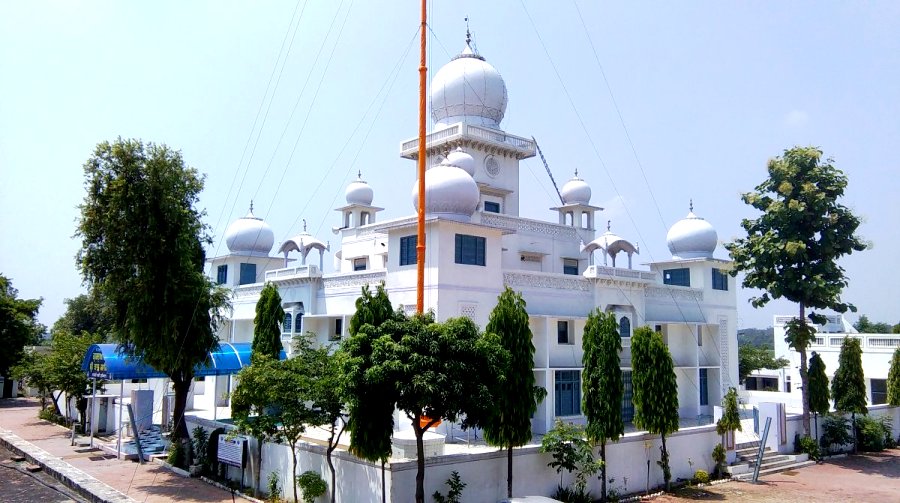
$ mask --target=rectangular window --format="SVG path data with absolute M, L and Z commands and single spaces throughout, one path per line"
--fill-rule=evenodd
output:
M 417 245 L 417 235 L 412 235 L 410 236 L 401 237 L 400 242 L 400 259 L 399 266 L 413 265 L 417 263 L 417 253 L 416 249 Z
M 708 406 L 708 369 L 702 367 L 699 371 L 699 390 L 700 394 L 699 398 L 701 406 Z
M 680 268 L 678 269 L 668 269 L 663 271 L 664 284 L 669 285 L 690 287 L 690 270 L 687 268 Z
M 500 213 L 500 204 L 496 202 L 489 201 L 485 201 L 484 204 L 484 212 Z
M 225 284 L 227 281 L 227 265 L 220 265 L 217 269 L 217 284 Z
M 459 264 L 485 266 L 485 247 L 486 241 L 484 237 L 456 234 L 455 237 L 455 262 Z
M 621 410 L 623 422 L 629 423 L 633 421 L 634 417 L 633 393 L 632 376 L 632 371 L 622 371 L 623 383 L 623 390 L 624 390 Z
M 569 337 L 569 321 L 558 321 L 557 324 L 558 340 L 558 344 L 573 344 Z
M 698 347 L 702 347 L 702 326 L 698 324 L 697 329 L 697 343 Z
M 367 269 L 367 259 L 365 258 L 357 258 L 353 260 L 354 271 L 363 271 Z
M 555 371 L 555 416 L 571 416 L 580 415 L 581 395 L 580 371 L 575 370 L 559 371 Z
M 728 291 L 728 274 L 724 273 L 719 269 L 713 267 L 712 272 L 712 288 L 716 290 Z
M 256 264 L 242 263 L 240 265 L 240 270 L 239 285 L 251 284 L 256 282 Z
M 887 404 L 887 383 L 885 379 L 870 379 L 871 393 L 871 405 Z
M 578 275 L 578 260 L 574 259 L 563 259 L 563 273 L 569 275 Z
M 342 337 L 343 326 L 342 325 L 343 320 L 340 318 L 336 318 L 334 325 L 334 332 L 329 340 L 340 340 Z

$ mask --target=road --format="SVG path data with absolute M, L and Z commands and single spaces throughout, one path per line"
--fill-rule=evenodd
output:
M 44 472 L 30 473 L 25 470 L 26 462 L 12 462 L 13 453 L 0 446 L 0 481 L 0 501 L 7 503 L 29 503 L 37 501 L 44 503 L 86 503 L 86 501 Z

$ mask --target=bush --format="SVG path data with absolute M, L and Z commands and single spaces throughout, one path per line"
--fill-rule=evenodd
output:
M 38 414 L 39 419 L 52 422 L 58 424 L 64 424 L 63 417 L 57 414 L 51 409 L 41 409 Z
M 891 416 L 881 416 L 879 420 L 884 430 L 885 437 L 884 440 L 884 444 L 885 448 L 891 449 L 897 447 L 897 442 L 893 435 L 893 422 Z
M 575 488 L 569 488 L 558 486 L 557 490 L 552 496 L 552 498 L 565 503 L 593 503 L 594 499 L 591 494 L 583 489 Z
M 700 469 L 695 471 L 693 479 L 693 483 L 700 484 L 706 484 L 710 482 L 710 477 L 707 471 Z
M 208 444 L 209 436 L 205 429 L 198 425 L 192 431 L 193 438 L 192 442 L 194 465 L 199 465 L 203 467 L 203 473 L 207 472 L 208 468 Z
M 463 489 L 466 487 L 466 483 L 462 482 L 458 472 L 453 470 L 450 477 L 446 482 L 449 487 L 449 491 L 446 498 L 437 491 L 433 492 L 433 498 L 436 503 L 460 503 L 461 501 L 460 497 Z
M 280 485 L 279 476 L 277 471 L 273 471 L 269 473 L 268 482 L 268 500 L 273 502 L 279 500 L 280 490 Z
M 806 453 L 810 460 L 817 461 L 821 460 L 822 456 L 819 446 L 814 439 L 809 436 L 800 437 L 800 434 L 795 434 L 794 445 L 794 451 L 797 453 Z
M 723 475 L 725 463 L 727 458 L 725 448 L 721 443 L 717 443 L 713 450 L 711 455 L 715 465 L 714 471 L 714 475 L 718 477 Z
M 302 496 L 305 503 L 313 503 L 316 498 L 326 493 L 327 487 L 326 483 L 322 478 L 319 473 L 312 471 L 307 471 L 296 477 L 296 482 L 302 492 Z
M 885 432 L 884 426 L 882 422 L 871 418 L 867 416 L 861 416 L 856 418 L 856 423 L 857 437 L 859 450 L 869 452 L 874 452 L 884 450 L 885 446 L 885 440 L 890 434 Z
M 849 420 L 840 416 L 828 414 L 825 418 L 822 424 L 821 446 L 830 454 L 843 452 L 843 446 L 853 442 L 852 435 L 849 430 Z
M 167 461 L 170 465 L 184 469 L 186 468 L 186 449 L 184 443 L 179 438 L 170 443 Z

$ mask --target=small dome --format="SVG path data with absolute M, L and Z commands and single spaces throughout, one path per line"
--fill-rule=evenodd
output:
M 667 245 L 674 259 L 705 258 L 711 258 L 717 246 L 718 238 L 717 233 L 711 224 L 690 211 L 688 215 L 674 224 L 667 233 Z
M 426 216 L 437 216 L 458 221 L 468 221 L 477 208 L 480 195 L 478 187 L 472 176 L 462 169 L 446 163 L 442 163 L 427 170 L 425 175 L 426 197 Z M 413 205 L 416 210 L 418 209 L 418 183 L 416 182 L 413 187 L 412 193 Z
M 444 163 L 460 168 L 467 172 L 471 176 L 475 176 L 475 159 L 459 147 L 454 151 L 449 153 Z
M 457 122 L 494 127 L 498 127 L 504 116 L 507 104 L 507 90 L 503 79 L 497 70 L 471 48 L 468 40 L 464 50 L 436 73 L 431 83 L 429 94 L 429 101 L 433 119 L 437 125 L 447 125 Z
M 234 254 L 262 256 L 268 256 L 274 244 L 274 233 L 269 225 L 261 219 L 253 215 L 252 204 L 247 215 L 231 223 L 226 230 L 225 235 L 226 244 L 230 252 Z
M 564 204 L 590 204 L 590 200 L 592 193 L 590 186 L 582 179 L 578 177 L 577 169 L 574 177 L 564 184 L 560 192 Z
M 355 204 L 367 206 L 371 206 L 374 194 L 372 189 L 361 177 L 361 173 L 358 173 L 358 179 L 350 183 L 345 190 L 345 196 L 347 204 Z

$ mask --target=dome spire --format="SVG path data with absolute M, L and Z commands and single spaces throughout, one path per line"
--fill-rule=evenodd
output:
M 693 210 L 693 202 L 692 197 L 689 201 L 689 210 L 692 214 Z
M 466 45 L 470 45 L 471 41 L 471 35 L 469 27 L 469 19 L 467 15 L 464 19 L 466 24 Z
M 252 215 L 253 209 L 253 200 L 251 199 L 250 202 L 249 211 Z

